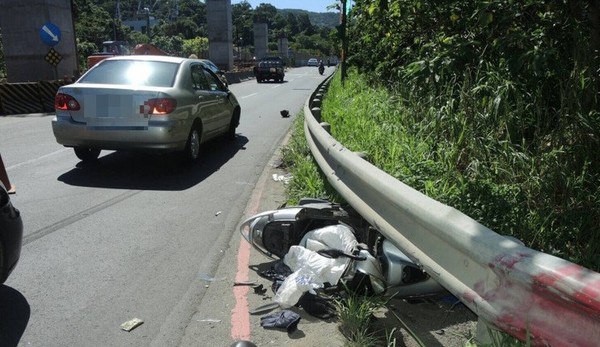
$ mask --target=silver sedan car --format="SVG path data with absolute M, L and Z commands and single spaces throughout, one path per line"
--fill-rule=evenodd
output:
M 97 160 L 101 150 L 146 150 L 176 152 L 181 153 L 188 162 L 198 159 L 201 144 L 220 135 L 234 140 L 240 119 L 241 108 L 235 96 L 201 60 L 163 56 L 134 55 L 108 58 L 93 67 L 74 83 L 60 87 L 55 98 L 56 117 L 52 121 L 52 128 L 57 142 L 67 147 L 73 147 L 77 157 L 83 161 Z

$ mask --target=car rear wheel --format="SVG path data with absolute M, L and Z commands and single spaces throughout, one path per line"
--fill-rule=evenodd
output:
M 87 162 L 97 160 L 101 151 L 100 149 L 87 147 L 74 147 L 74 150 L 77 157 L 81 160 L 85 162 Z
M 200 150 L 200 134 L 199 127 L 194 125 L 190 131 L 186 145 L 183 154 L 184 160 L 187 162 L 193 162 L 197 160 L 199 156 Z
M 240 116 L 238 111 L 236 110 L 232 116 L 228 130 L 226 134 L 226 138 L 231 141 L 235 140 L 236 134 L 236 129 L 239 124 L 239 122 Z

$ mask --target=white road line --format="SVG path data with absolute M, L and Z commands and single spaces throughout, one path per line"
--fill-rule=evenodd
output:
M 7 167 L 6 170 L 11 170 L 37 161 L 63 152 L 69 150 L 69 148 L 64 148 L 54 152 L 44 155 L 40 157 L 23 162 Z

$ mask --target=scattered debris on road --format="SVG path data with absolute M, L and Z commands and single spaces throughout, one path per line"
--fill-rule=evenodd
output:
M 301 318 L 299 314 L 290 310 L 283 310 L 281 311 L 275 312 L 265 316 L 261 317 L 261 326 L 264 328 L 274 328 L 285 329 L 289 333 L 295 331 Z
M 289 184 L 290 180 L 292 179 L 292 175 L 290 174 L 283 175 L 273 174 L 272 179 L 277 182 L 282 182 L 285 184 Z
M 136 328 L 137 327 L 143 324 L 143 320 L 142 320 L 138 318 L 134 318 L 130 320 L 121 324 L 120 328 L 125 331 L 129 332 Z

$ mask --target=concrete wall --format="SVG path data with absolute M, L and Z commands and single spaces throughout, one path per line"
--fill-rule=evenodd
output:
M 268 25 L 265 23 L 254 23 L 254 36 L 255 56 L 257 60 L 259 60 L 266 55 L 268 55 Z
M 206 0 L 209 47 L 209 59 L 211 60 L 222 69 L 227 70 L 232 70 L 233 66 L 232 22 L 231 9 L 231 0 Z
M 47 80 L 52 80 L 76 74 L 78 70 L 74 29 L 72 20 L 70 0 L 0 0 L 0 24 L 2 31 L 2 38 L 8 78 L 8 83 Z M 52 48 L 62 56 L 62 60 L 55 67 L 44 59 L 51 47 L 43 42 L 40 36 L 40 29 L 49 22 L 57 26 L 61 32 L 61 40 Z

